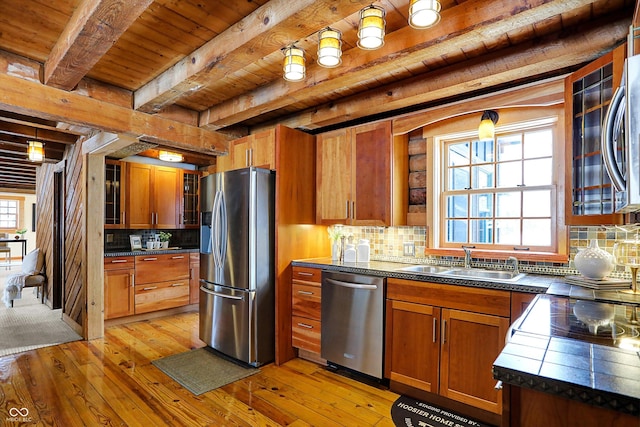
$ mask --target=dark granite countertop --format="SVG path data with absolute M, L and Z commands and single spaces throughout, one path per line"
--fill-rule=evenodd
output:
M 169 249 L 147 250 L 142 250 L 130 251 L 132 250 L 105 251 L 104 257 L 136 256 L 139 255 L 160 254 L 183 253 L 199 253 L 199 248 L 178 248 L 174 249 Z
M 494 363 L 493 370 L 494 378 L 506 383 L 543 392 L 636 416 L 640 416 L 640 339 L 638 335 L 639 326 L 629 323 L 630 311 L 635 305 L 601 303 L 595 302 L 596 306 L 614 307 L 616 315 L 611 324 L 600 326 L 600 330 L 587 326 L 589 321 L 579 320 L 576 309 L 577 305 L 586 302 L 593 305 L 594 301 L 547 295 L 538 295 L 524 314 L 512 325 L 507 344 Z
M 331 258 L 316 258 L 314 259 L 293 260 L 291 265 L 304 267 L 319 268 L 326 270 L 340 271 L 366 275 L 385 277 L 454 285 L 486 288 L 531 293 L 544 293 L 551 284 L 561 281 L 562 277 L 528 274 L 516 282 L 479 280 L 473 279 L 432 274 L 413 273 L 398 270 L 414 264 L 386 261 L 373 261 L 365 263 L 348 263 L 332 261 Z

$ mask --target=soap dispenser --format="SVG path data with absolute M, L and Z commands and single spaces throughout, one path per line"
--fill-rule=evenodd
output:
M 357 248 L 357 262 L 370 262 L 370 249 L 369 240 L 367 239 L 360 239 Z

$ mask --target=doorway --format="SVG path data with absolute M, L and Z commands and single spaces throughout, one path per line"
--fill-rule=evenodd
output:
M 65 214 L 64 210 L 65 192 L 64 169 L 54 171 L 54 191 L 53 202 L 54 206 L 53 213 L 53 246 L 52 250 L 53 262 L 53 277 L 51 301 L 53 309 L 58 309 L 63 307 L 64 284 L 64 250 Z

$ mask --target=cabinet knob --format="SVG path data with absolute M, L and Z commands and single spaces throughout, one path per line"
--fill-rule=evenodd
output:
M 182 283 L 174 283 L 169 286 L 173 287 L 184 286 L 184 284 Z
M 144 286 L 143 291 L 147 291 L 157 289 L 157 286 L 153 286 L 151 287 L 145 287 Z
M 298 293 L 304 295 L 314 295 L 314 293 L 309 291 L 305 291 L 299 290 Z
M 309 329 L 313 329 L 313 326 L 308 324 L 302 323 L 297 323 L 298 326 Z
M 157 261 L 157 257 L 153 257 L 151 258 L 143 258 L 143 261 Z

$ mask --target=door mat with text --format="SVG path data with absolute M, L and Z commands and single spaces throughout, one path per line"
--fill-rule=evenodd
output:
M 392 419 L 396 427 L 490 427 L 490 426 L 468 418 L 445 409 L 405 396 L 400 396 L 394 403 L 391 409 Z

